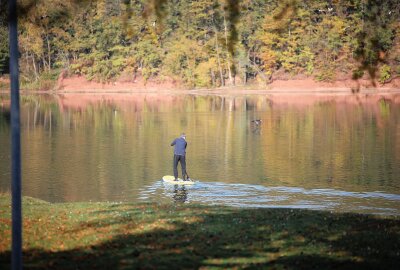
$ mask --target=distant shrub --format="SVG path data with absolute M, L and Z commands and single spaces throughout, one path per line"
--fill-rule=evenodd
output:
M 325 70 L 321 70 L 316 76 L 315 79 L 318 81 L 323 81 L 327 82 L 329 81 L 333 81 L 335 77 L 335 71 L 331 69 L 323 69 Z
M 385 64 L 386 65 L 384 65 L 380 68 L 380 72 L 379 81 L 382 83 L 384 83 L 391 78 L 391 67 Z
M 396 67 L 395 72 L 397 73 L 395 74 L 400 74 L 400 65 L 399 65 L 397 66 Z
M 356 80 L 362 78 L 364 75 L 364 70 L 360 69 L 355 69 L 357 70 L 353 70 L 352 79 Z
M 57 82 L 58 77 L 60 73 L 60 69 L 54 69 L 50 71 L 45 71 L 40 74 L 39 78 L 35 79 L 36 78 L 23 76 L 21 78 L 21 89 L 32 90 L 38 90 L 45 91 L 54 89 L 55 86 Z

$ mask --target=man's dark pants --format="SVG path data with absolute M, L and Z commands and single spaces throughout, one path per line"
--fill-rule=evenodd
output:
M 185 156 L 183 155 L 174 155 L 173 164 L 173 166 L 174 176 L 176 180 L 178 177 L 178 168 L 177 170 L 178 162 L 182 163 L 181 164 L 182 172 L 182 178 L 185 180 L 187 178 L 186 169 L 186 163 Z

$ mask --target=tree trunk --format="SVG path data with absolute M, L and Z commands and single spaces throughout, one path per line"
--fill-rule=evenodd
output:
M 218 34 L 216 28 L 215 30 L 215 43 L 217 55 L 217 59 L 219 71 L 220 74 L 221 86 L 225 86 L 225 84 L 222 68 L 220 58 L 218 42 Z
M 194 69 L 194 65 L 191 65 L 191 63 L 189 59 L 188 55 L 186 55 L 186 58 L 189 72 L 190 84 L 193 85 L 195 84 L 194 79 L 193 73 Z
M 211 69 L 210 74 L 211 72 L 212 85 L 213 87 L 216 86 L 216 80 L 214 71 Z
M 39 77 L 36 65 L 36 63 L 34 55 L 33 54 L 31 55 L 32 59 L 32 63 L 34 71 L 35 76 L 35 80 L 38 80 Z
M 43 68 L 43 72 L 45 70 L 47 65 L 45 55 L 43 55 L 42 60 Z M 40 67 L 39 65 L 39 69 L 40 71 Z
M 215 46 L 217 55 L 217 59 L 219 72 L 220 74 L 221 86 L 225 86 L 225 81 L 224 79 L 222 67 L 220 57 L 218 41 L 218 31 L 215 22 L 214 16 L 212 14 L 213 27 L 215 34 Z
M 48 52 L 48 71 L 51 71 L 51 49 L 49 39 L 47 33 L 46 35 L 47 46 Z
M 230 85 L 234 85 L 234 80 L 232 75 L 231 66 L 230 51 L 227 49 L 229 48 L 227 30 L 227 25 L 225 16 L 225 12 L 223 17 L 224 21 L 224 30 L 225 40 L 227 51 L 227 59 L 228 73 Z
M 25 61 L 27 70 L 29 71 L 30 67 L 30 62 L 28 61 L 30 61 L 29 57 L 29 53 L 24 49 L 22 50 L 25 51 L 24 58 L 25 56 Z
M 272 78 L 272 74 L 269 79 L 268 77 L 267 79 L 267 77 L 264 73 L 255 63 L 251 63 L 251 66 L 255 69 L 257 70 L 257 74 L 259 74 L 264 80 L 266 84 L 268 84 Z

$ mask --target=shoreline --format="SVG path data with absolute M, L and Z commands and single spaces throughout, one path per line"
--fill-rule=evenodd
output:
M 382 85 L 378 83 L 374 86 L 372 81 L 364 79 L 357 81 L 349 79 L 330 82 L 321 82 L 308 78 L 304 79 L 276 80 L 270 84 L 266 85 L 256 84 L 225 86 L 216 88 L 197 88 L 191 89 L 185 88 L 175 83 L 168 82 L 162 83 L 154 81 L 150 81 L 146 83 L 142 81 L 132 82 L 124 82 L 102 83 L 88 81 L 83 77 L 74 76 L 72 77 L 59 79 L 54 89 L 44 90 L 19 89 L 21 93 L 54 94 L 120 94 L 192 94 L 223 95 L 236 94 L 234 95 L 281 94 L 337 94 L 341 95 L 346 94 L 385 94 L 400 93 L 400 78 L 393 80 L 391 83 Z M 8 93 L 10 89 L 2 88 L 0 94 Z M 0 80 L 4 84 L 9 84 L 8 80 L 3 77 Z
M 20 94 L 44 94 L 55 95 L 78 94 L 84 95 L 121 94 L 162 94 L 166 95 L 171 94 L 187 94 L 210 95 L 307 95 L 305 94 L 314 95 L 351 95 L 355 96 L 360 95 L 381 95 L 400 94 L 400 88 L 362 89 L 357 92 L 352 92 L 352 90 L 347 88 L 328 88 L 304 89 L 287 88 L 279 89 L 269 89 L 225 88 L 221 88 L 209 89 L 206 88 L 202 89 L 124 89 L 126 90 L 121 89 L 117 90 L 109 89 L 61 90 L 32 90 L 20 89 Z M 0 94 L 10 94 L 10 90 L 1 89 Z

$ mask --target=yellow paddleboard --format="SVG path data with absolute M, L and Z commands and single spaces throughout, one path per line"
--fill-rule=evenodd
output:
M 163 182 L 174 184 L 177 184 L 190 185 L 195 183 L 196 182 L 191 180 L 189 181 L 184 181 L 184 180 L 180 178 L 179 177 L 177 181 L 175 181 L 175 177 L 170 175 L 167 175 L 162 177 Z

